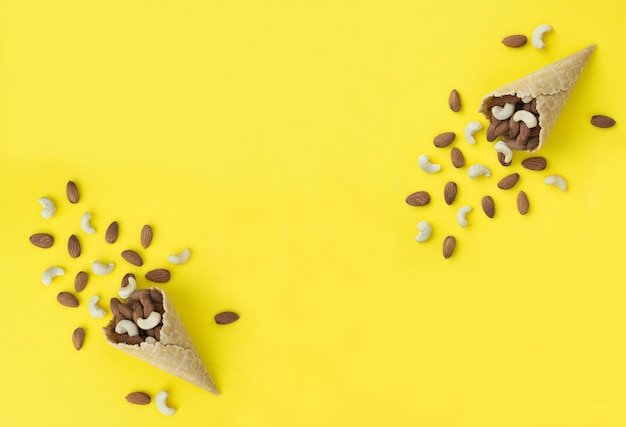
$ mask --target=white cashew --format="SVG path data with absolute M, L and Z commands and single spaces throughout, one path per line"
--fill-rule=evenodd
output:
M 177 255 L 169 255 L 168 257 L 168 261 L 173 264 L 183 264 L 189 261 L 191 254 L 189 249 L 187 248 Z
M 116 265 L 112 262 L 107 265 L 104 264 L 97 260 L 92 263 L 92 270 L 96 275 L 103 276 L 110 274 L 113 270 L 115 266 Z
M 40 213 L 43 218 L 48 219 L 52 218 L 55 214 L 56 212 L 56 208 L 54 203 L 51 199 L 44 197 L 43 197 L 39 199 L 39 203 L 40 203 L 43 209 Z
M 99 307 L 98 304 L 99 300 L 99 296 L 94 296 L 89 300 L 88 310 L 91 316 L 97 319 L 103 318 L 105 316 L 106 312 L 106 311 Z
M 150 344 L 155 344 L 157 342 L 156 338 L 151 336 L 147 336 L 144 341 L 145 343 Z
M 419 156 L 418 161 L 418 166 L 424 171 L 430 173 L 434 173 L 438 172 L 441 168 L 441 165 L 437 164 L 434 164 L 430 162 L 428 156 L 424 154 L 423 154 Z
M 473 164 L 475 165 L 471 165 L 468 169 L 468 174 L 470 178 L 475 179 L 479 176 L 482 175 L 489 177 L 491 176 L 489 168 L 482 164 Z
M 88 234 L 95 234 L 96 230 L 90 225 L 90 221 L 92 217 L 91 213 L 85 212 L 81 218 L 81 227 L 84 232 Z
M 532 96 L 523 96 L 522 98 L 521 96 L 521 101 L 524 103 L 528 103 L 532 102 Z
M 504 154 L 504 161 L 505 163 L 509 163 L 512 161 L 513 153 L 512 149 L 503 141 L 499 141 L 494 145 L 494 150 L 495 148 L 496 152 Z
M 120 298 L 125 299 L 129 298 L 132 293 L 136 290 L 137 286 L 135 278 L 131 276 L 128 277 L 128 282 L 127 286 L 123 287 L 122 287 L 118 290 L 118 294 Z
M 518 110 L 513 116 L 513 120 L 516 122 L 523 121 L 529 129 L 537 126 L 537 120 L 536 116 L 532 113 L 528 111 L 524 110 Z
M 477 121 L 471 121 L 466 125 L 464 133 L 466 140 L 471 144 L 475 144 L 476 142 L 476 138 L 475 140 L 474 134 L 483 128 L 483 127 L 481 123 Z
M 124 319 L 118 322 L 115 327 L 115 332 L 118 334 L 122 334 L 127 333 L 130 337 L 139 335 L 138 326 L 130 320 Z
M 432 227 L 430 223 L 426 221 L 420 221 L 417 225 L 418 231 L 419 229 L 419 234 L 415 237 L 415 241 L 418 242 L 423 242 L 429 239 L 431 235 L 432 231 Z
M 515 110 L 515 105 L 511 103 L 506 103 L 504 107 L 498 106 L 494 106 L 491 110 L 493 117 L 499 120 L 505 120 L 511 117 Z
M 171 416 L 177 411 L 167 405 L 167 398 L 169 397 L 169 393 L 166 391 L 160 391 L 156 394 L 155 401 L 158 411 L 165 415 Z
M 54 266 L 45 270 L 42 275 L 42 280 L 43 284 L 47 286 L 51 284 L 54 277 L 61 276 L 65 273 L 63 268 L 55 266 Z
M 532 34 L 532 43 L 535 48 L 540 49 L 545 48 L 545 44 L 543 40 L 543 35 L 547 32 L 551 31 L 552 27 L 548 24 L 542 24 L 535 28 Z
M 158 325 L 161 321 L 161 317 L 160 313 L 156 311 L 152 311 L 146 319 L 142 318 L 137 318 L 137 324 L 140 328 L 144 330 L 148 330 L 153 328 Z
M 466 216 L 472 209 L 472 207 L 468 205 L 465 205 L 460 208 L 459 209 L 457 213 L 457 220 L 459 224 L 461 227 L 465 227 L 468 225 L 468 221 L 466 220 Z
M 547 185 L 554 185 L 560 189 L 561 191 L 565 191 L 567 188 L 567 183 L 563 177 L 559 175 L 550 175 L 545 178 L 544 183 Z

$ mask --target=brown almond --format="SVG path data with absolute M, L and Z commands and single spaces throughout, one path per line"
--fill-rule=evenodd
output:
M 503 44 L 508 47 L 517 48 L 524 46 L 527 42 L 527 37 L 524 35 L 518 34 L 514 34 L 516 35 L 510 35 L 506 37 L 502 40 L 502 44 Z
M 524 168 L 535 171 L 540 171 L 546 169 L 547 165 L 547 161 L 544 157 L 536 156 L 538 157 L 533 157 L 525 159 L 521 163 Z
M 436 136 L 433 140 L 434 145 L 439 148 L 441 148 L 445 147 L 449 145 L 455 140 L 456 136 L 457 135 L 453 132 L 445 132 Z
M 525 192 L 524 191 L 520 191 L 517 198 L 517 206 L 518 210 L 521 215 L 525 215 L 528 212 L 529 208 L 529 201 L 527 196 Z
M 141 237 L 140 237 L 143 248 L 145 249 L 149 247 L 152 241 L 153 237 L 153 230 L 151 226 L 149 225 L 144 225 L 141 231 Z
M 141 257 L 136 251 L 132 250 L 124 250 L 121 254 L 122 258 L 124 259 L 131 264 L 137 266 L 141 266 L 143 265 L 143 261 Z
M 105 241 L 112 244 L 116 242 L 119 235 L 119 225 L 117 221 L 113 221 L 108 227 L 105 234 Z
M 158 283 L 164 283 L 169 281 L 170 279 L 170 274 L 169 270 L 165 269 L 157 269 L 149 271 L 145 275 L 146 279 Z
M 74 346 L 76 350 L 80 350 L 82 347 L 84 343 L 85 335 L 85 330 L 81 327 L 74 329 L 72 336 L 72 341 Z
M 458 189 L 456 183 L 452 181 L 449 181 L 446 185 L 444 189 L 444 199 L 446 203 L 446 204 L 450 205 L 455 201 L 457 194 Z
M 413 193 L 406 198 L 406 203 L 412 206 L 423 206 L 427 205 L 430 201 L 430 196 L 428 192 L 424 191 L 419 191 L 414 193 Z
M 484 197 L 483 197 L 481 202 L 482 208 L 485 213 L 489 218 L 493 218 L 495 214 L 495 205 L 492 197 L 490 196 L 486 196 Z
M 138 320 L 139 319 L 143 318 L 144 314 L 143 307 L 140 301 L 136 301 L 133 303 L 132 314 L 132 319 L 136 324 Z
M 516 185 L 519 180 L 520 176 L 517 172 L 512 174 L 508 175 L 503 178 L 498 182 L 497 186 L 501 189 L 507 190 L 512 188 Z
M 615 125 L 616 121 L 612 118 L 608 116 L 604 115 L 594 115 L 591 119 L 591 124 L 596 127 L 601 128 L 609 128 Z
M 78 293 L 85 289 L 86 286 L 88 282 L 88 273 L 84 271 L 80 271 L 75 277 L 74 286 L 75 291 Z
M 53 246 L 54 242 L 54 238 L 50 234 L 44 233 L 38 233 L 30 236 L 29 241 L 34 245 L 41 248 L 49 248 Z
M 461 101 L 460 96 L 457 90 L 453 89 L 450 94 L 449 97 L 448 102 L 450 109 L 454 112 L 459 112 L 461 108 Z
M 124 275 L 121 282 L 121 287 L 125 287 L 128 286 L 129 282 L 129 278 L 131 278 L 135 279 L 135 275 L 131 273 L 128 273 Z
M 67 307 L 71 307 L 74 308 L 79 306 L 79 302 L 76 296 L 73 294 L 69 292 L 60 292 L 57 296 L 57 301 L 61 304 Z
M 161 292 L 155 289 L 151 289 L 150 291 L 150 295 L 153 302 L 158 304 L 162 304 L 163 302 L 163 297 Z
M 78 188 L 75 182 L 70 180 L 67 184 L 66 187 L 66 192 L 68 200 L 73 204 L 78 203 L 80 196 L 78 189 Z
M 448 236 L 444 239 L 443 246 L 443 255 L 446 259 L 450 258 L 453 254 L 455 250 L 456 244 L 456 238 L 453 236 Z
M 237 313 L 229 311 L 225 311 L 217 314 L 214 317 L 216 323 L 221 325 L 233 323 L 239 319 L 239 315 Z
M 130 403 L 140 405 L 145 405 L 150 403 L 151 401 L 151 396 L 144 392 L 134 392 L 132 393 L 131 393 L 126 396 L 126 400 Z
M 511 165 L 511 162 L 505 162 L 505 156 L 503 153 L 499 152 L 497 153 L 498 161 L 499 161 L 501 165 L 506 167 Z
M 81 246 L 77 236 L 73 234 L 69 237 L 68 242 L 68 249 L 69 255 L 73 258 L 77 258 L 80 256 L 81 252 Z
M 465 161 L 464 156 L 460 149 L 456 148 L 458 147 L 453 147 L 451 151 L 451 160 L 454 167 L 459 168 L 463 167 L 465 165 Z

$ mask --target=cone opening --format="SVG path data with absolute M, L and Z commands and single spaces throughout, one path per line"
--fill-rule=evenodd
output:
M 541 116 L 537 108 L 537 97 L 508 94 L 500 96 L 489 96 L 483 102 L 482 111 L 489 120 L 489 125 L 486 134 L 487 141 L 492 142 L 500 137 L 512 150 L 525 150 L 530 151 L 539 146 L 541 127 Z
M 163 302 L 163 292 L 157 288 L 151 289 L 138 289 L 131 293 L 126 301 L 122 302 L 117 298 L 112 298 L 110 304 L 113 319 L 104 327 L 107 338 L 114 344 L 125 344 L 138 346 L 142 343 L 153 344 L 161 340 L 161 330 L 163 326 L 164 317 L 166 313 Z

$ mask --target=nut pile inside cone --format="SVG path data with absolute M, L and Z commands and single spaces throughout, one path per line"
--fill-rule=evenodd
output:
M 160 331 L 163 324 L 162 318 L 164 313 L 163 302 L 163 297 L 160 291 L 153 289 L 137 289 L 130 295 L 125 303 L 114 297 L 110 301 L 110 306 L 113 316 L 113 320 L 110 324 L 112 335 L 116 340 L 117 343 L 123 343 L 131 345 L 137 345 L 143 342 L 152 343 L 160 341 Z M 119 330 L 118 325 L 123 321 L 128 321 L 133 323 L 137 327 L 121 333 L 116 332 Z M 152 313 L 157 313 L 159 321 L 154 325 L 150 324 L 146 329 L 142 328 L 143 323 L 141 319 L 146 320 L 152 317 L 157 317 Z
M 513 95 L 506 95 L 492 98 L 490 104 L 487 109 L 489 112 L 489 125 L 486 133 L 486 137 L 489 142 L 493 142 L 500 136 L 512 150 L 532 150 L 539 145 L 539 136 L 541 129 L 539 122 L 539 114 L 536 107 L 537 98 L 523 99 Z M 527 119 L 531 114 L 534 119 Z

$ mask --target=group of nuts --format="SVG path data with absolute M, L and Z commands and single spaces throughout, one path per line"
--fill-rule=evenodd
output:
M 489 124 L 486 134 L 487 141 L 491 142 L 495 141 L 498 137 L 502 137 L 507 146 L 516 150 L 534 150 L 539 144 L 539 136 L 541 129 L 539 122 L 539 115 L 536 108 L 536 98 L 525 99 L 512 95 L 499 96 L 492 99 L 492 105 L 488 106 L 489 116 Z
M 114 318 L 114 336 L 118 343 L 123 343 L 131 345 L 139 344 L 145 342 L 152 344 L 160 340 L 160 331 L 163 324 L 162 319 L 164 312 L 162 295 L 159 291 L 152 289 L 136 289 L 127 295 L 121 294 L 128 297 L 126 303 L 122 302 L 116 297 L 111 298 L 110 303 L 110 308 Z M 128 273 L 123 280 L 122 288 L 127 287 L 135 280 L 134 275 Z

